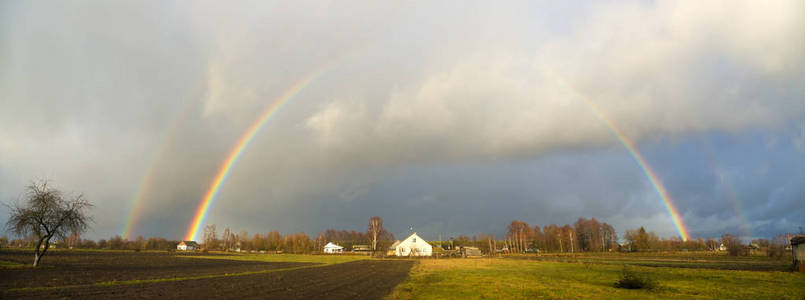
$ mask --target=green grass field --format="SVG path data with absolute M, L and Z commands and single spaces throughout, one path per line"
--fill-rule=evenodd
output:
M 658 298 L 745 298 L 802 299 L 805 294 L 805 274 L 775 271 L 746 271 L 684 267 L 649 267 L 627 263 L 629 256 L 614 255 L 598 257 L 598 262 L 568 261 L 541 261 L 509 258 L 453 259 L 430 259 L 420 260 L 404 283 L 400 284 L 388 298 L 393 299 L 442 299 L 446 298 L 499 299 L 563 298 L 614 298 L 635 299 Z M 632 270 L 650 277 L 657 281 L 658 287 L 651 290 L 630 290 L 614 288 L 614 284 L 626 266 Z M 647 262 L 651 256 L 635 255 L 636 261 Z M 731 264 L 731 258 L 719 257 L 723 264 Z M 662 255 L 664 259 L 672 259 L 681 257 Z M 709 264 L 719 264 L 710 260 Z M 760 261 L 766 260 L 758 257 Z

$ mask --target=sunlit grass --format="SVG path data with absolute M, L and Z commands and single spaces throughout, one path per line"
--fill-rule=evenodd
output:
M 703 252 L 631 253 L 575 253 L 530 255 L 506 255 L 510 258 L 562 262 L 612 264 L 620 265 L 624 264 L 660 267 L 679 267 L 747 270 L 786 271 L 790 269 L 791 261 L 791 255 L 782 257 L 754 256 L 745 256 L 741 257 L 729 256 L 724 253 L 708 252 Z
M 396 288 L 389 298 L 421 298 L 425 299 L 448 298 L 500 298 L 504 299 L 533 298 L 625 298 L 629 299 L 668 298 L 801 298 L 805 285 L 805 274 L 782 272 L 739 271 L 635 266 L 631 268 L 656 280 L 659 286 L 652 290 L 628 290 L 615 288 L 613 284 L 622 272 L 624 266 L 603 264 L 546 262 L 494 258 L 486 259 L 456 259 L 422 260 L 412 269 L 410 277 Z

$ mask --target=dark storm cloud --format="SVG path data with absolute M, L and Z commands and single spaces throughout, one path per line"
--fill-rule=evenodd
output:
M 106 237 L 121 231 L 140 186 L 147 186 L 136 234 L 181 237 L 224 159 L 243 133 L 279 95 L 315 69 L 334 64 L 294 96 L 256 136 L 221 189 L 206 222 L 251 230 L 315 231 L 330 227 L 362 229 L 370 215 L 382 215 L 396 234 L 413 224 L 425 235 L 500 231 L 512 217 L 539 224 L 572 223 L 578 216 L 602 218 L 620 230 L 645 225 L 663 235 L 675 234 L 665 209 L 640 169 L 583 99 L 597 104 L 640 148 L 666 184 L 694 235 L 710 236 L 741 229 L 723 180 L 731 183 L 755 234 L 769 235 L 803 222 L 796 200 L 801 198 L 803 133 L 805 54 L 801 1 L 697 3 L 676 2 L 570 3 L 510 3 L 504 6 L 479 3 L 296 3 L 272 2 L 116 3 L 83 1 L 54 3 L 4 2 L 0 14 L 0 190 L 2 199 L 16 199 L 30 179 L 49 178 L 66 190 L 86 193 L 97 205 L 93 237 Z M 715 139 L 711 152 L 702 152 L 701 139 Z

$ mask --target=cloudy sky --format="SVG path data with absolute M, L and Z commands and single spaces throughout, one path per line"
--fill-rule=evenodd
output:
M 54 2 L 4 1 L 0 2 L 0 201 L 19 201 L 31 180 L 47 179 L 65 192 L 84 193 L 94 204 L 94 225 L 86 237 L 98 239 L 121 233 L 133 209 L 137 211 L 131 234 L 181 239 L 212 181 L 237 142 L 278 98 L 306 78 L 310 78 L 271 118 L 242 153 L 212 205 L 204 223 L 256 232 L 277 231 L 317 233 L 327 228 L 365 230 L 369 217 L 379 215 L 398 237 L 412 227 L 427 238 L 484 232 L 501 234 L 510 220 L 521 219 L 533 224 L 572 223 L 579 217 L 594 217 L 614 225 L 619 232 L 642 225 L 664 237 L 677 236 L 670 217 L 650 180 L 604 120 L 609 119 L 637 148 L 666 187 L 692 237 L 714 237 L 726 233 L 763 238 L 805 227 L 805 18 L 805 1 L 774 1 L 592 1 L 456 2 L 364 1 L 58 1 Z M 5 224 L 9 209 L 1 207 L 0 220 Z

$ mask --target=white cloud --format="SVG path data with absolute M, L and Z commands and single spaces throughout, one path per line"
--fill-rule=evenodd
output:
M 309 128 L 323 140 L 350 140 L 355 142 L 341 144 L 343 151 L 378 157 L 382 160 L 414 160 L 438 157 L 494 157 L 534 154 L 557 149 L 592 146 L 613 141 L 612 134 L 581 98 L 586 98 L 598 106 L 633 139 L 710 130 L 736 131 L 755 126 L 773 126 L 801 116 L 805 109 L 780 87 L 796 85 L 803 73 L 805 43 L 791 43 L 804 39 L 801 30 L 805 25 L 792 11 L 803 10 L 799 1 L 765 3 L 749 2 L 698 3 L 661 1 L 657 5 L 626 4 L 600 8 L 569 36 L 537 41 L 481 36 L 476 40 L 451 40 L 428 46 L 436 56 L 421 68 L 422 77 L 405 81 L 383 78 L 397 83 L 394 88 L 370 97 L 335 101 L 308 117 Z M 403 61 L 407 54 L 397 53 Z M 366 107 L 375 107 L 368 114 Z M 496 27 L 491 23 L 480 26 Z

